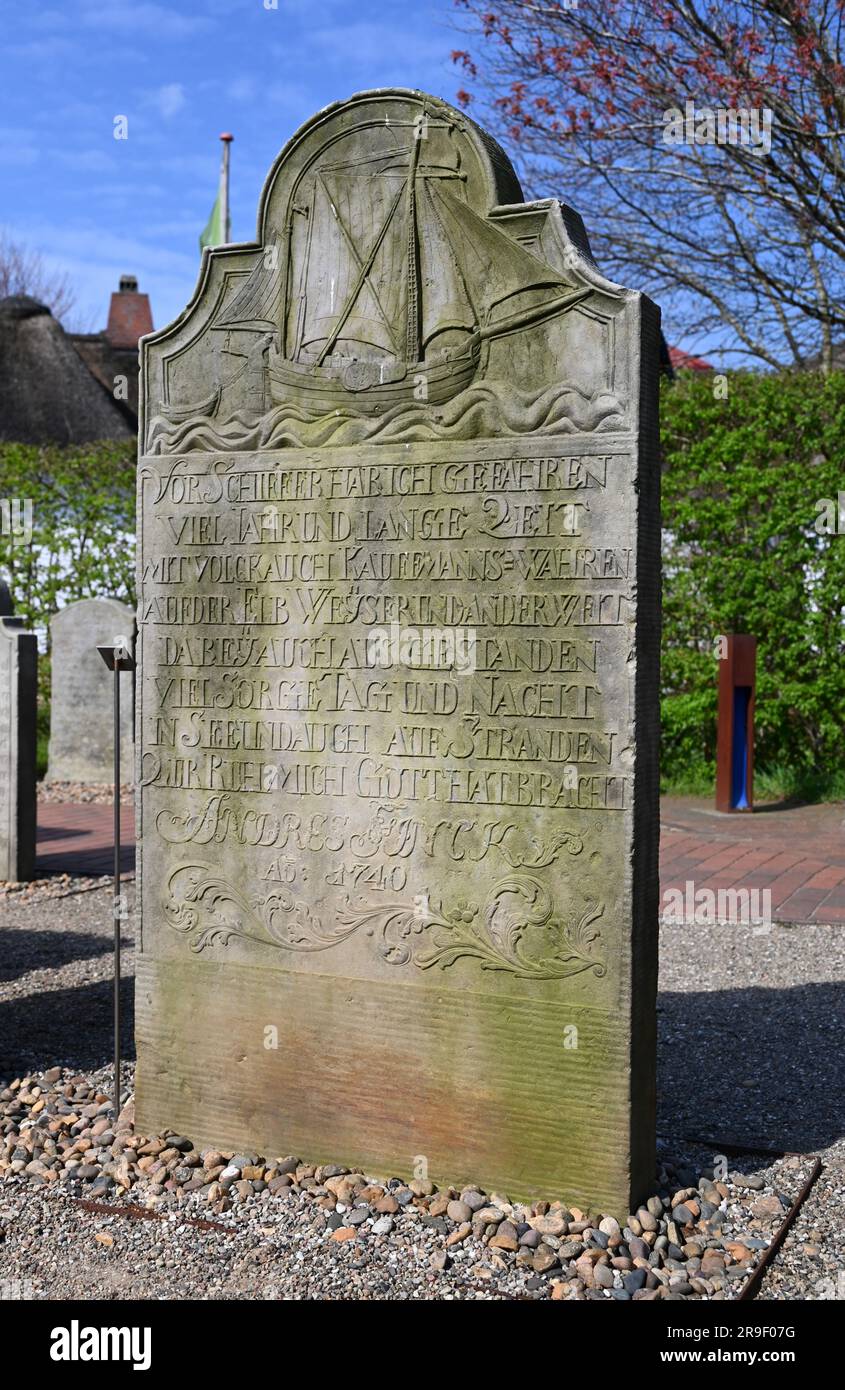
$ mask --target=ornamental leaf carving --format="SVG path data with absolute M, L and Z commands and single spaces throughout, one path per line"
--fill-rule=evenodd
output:
M 170 875 L 164 911 L 168 924 L 185 935 L 196 954 L 213 945 L 227 945 L 233 937 L 274 949 L 307 952 L 325 951 L 361 931 L 376 939 L 376 951 L 382 960 L 395 967 L 411 964 L 421 970 L 447 968 L 463 957 L 477 960 L 482 970 L 502 971 L 521 979 L 560 979 L 588 972 L 601 979 L 607 967 L 596 951 L 601 932 L 594 925 L 605 910 L 599 902 L 589 901 L 579 919 L 567 923 L 555 915 L 550 890 L 532 875 L 515 873 L 497 882 L 481 905 L 461 899 L 448 908 L 432 903 L 352 903 L 348 897 L 329 928 L 306 905 L 285 889 L 250 899 L 207 864 L 181 866 Z

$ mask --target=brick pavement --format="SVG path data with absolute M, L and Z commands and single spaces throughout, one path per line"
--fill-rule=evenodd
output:
M 687 881 L 694 883 L 694 889 L 770 889 L 773 919 L 793 923 L 835 924 L 845 921 L 845 805 L 838 803 L 804 806 L 762 806 L 753 813 L 726 815 L 715 812 L 711 803 L 698 798 L 661 798 L 661 891 L 664 895 L 670 888 L 684 891 Z
M 37 809 L 36 878 L 65 874 L 85 876 L 99 876 L 113 873 L 113 806 L 100 804 L 39 803 Z M 135 846 L 134 811 L 129 805 L 121 807 L 121 873 L 132 872 L 135 866 Z

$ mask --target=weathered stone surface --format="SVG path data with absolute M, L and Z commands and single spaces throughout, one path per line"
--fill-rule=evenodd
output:
M 85 599 L 70 604 L 54 616 L 50 623 L 52 678 L 48 781 L 109 782 L 113 776 L 113 677 L 96 648 L 113 642 L 118 635 L 132 639 L 135 615 L 129 606 L 112 599 Z M 134 672 L 121 673 L 121 781 L 132 782 L 134 775 Z
M 35 634 L 23 630 L 23 619 L 3 615 L 0 619 L 0 881 L 26 881 L 33 876 L 35 864 L 36 830 L 36 717 L 37 695 L 37 640 Z
M 658 469 L 655 444 L 656 310 L 596 271 L 578 215 L 554 201 L 525 204 L 507 157 L 462 114 L 416 92 L 369 92 L 319 114 L 294 137 L 271 172 L 261 198 L 259 244 L 207 254 L 190 308 L 176 323 L 143 341 L 139 471 L 142 844 L 142 945 L 137 968 L 138 1124 L 152 1132 L 165 1125 L 230 1151 L 238 1145 L 410 1176 L 422 1155 L 435 1182 L 557 1198 L 625 1216 L 646 1194 L 653 1169 L 659 591 Z

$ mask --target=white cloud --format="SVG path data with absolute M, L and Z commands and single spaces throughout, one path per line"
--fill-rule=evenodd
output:
M 186 104 L 186 98 L 183 84 L 174 82 L 162 86 L 151 95 L 150 102 L 156 107 L 163 118 L 170 119 L 183 109 Z
M 248 102 L 256 96 L 256 83 L 253 77 L 242 77 L 232 80 L 227 84 L 226 93 L 231 100 Z
M 84 150 L 77 150 L 70 148 L 57 151 L 58 157 L 65 166 L 78 172 L 95 173 L 105 173 L 118 167 L 115 158 L 102 150 L 95 148 Z
M 153 3 L 137 3 L 133 0 L 83 0 L 79 21 L 87 26 L 101 30 L 125 33 L 132 37 L 177 38 L 194 34 L 211 26 L 214 22 L 204 15 L 178 13 L 172 8 Z
M 38 160 L 40 152 L 33 140 L 31 132 L 18 128 L 10 127 L 4 128 L 0 127 L 0 166 L 11 167 L 23 167 L 30 166 Z
M 49 61 L 64 62 L 79 62 L 89 56 L 86 52 L 84 45 L 57 35 L 46 38 L 35 38 L 21 43 L 5 45 L 3 52 L 6 58 L 30 62 L 45 63 Z

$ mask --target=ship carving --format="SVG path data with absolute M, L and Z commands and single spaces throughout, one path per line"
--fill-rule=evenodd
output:
M 355 159 L 331 158 L 331 147 L 305 171 L 290 201 L 287 218 L 231 300 L 223 305 L 208 327 L 220 338 L 218 375 L 209 396 L 191 405 L 162 401 L 160 415 L 175 424 L 196 416 L 216 417 L 236 408 L 259 417 L 274 407 L 291 404 L 319 414 L 341 411 L 373 417 L 403 405 L 442 407 L 470 386 L 484 367 L 486 349 L 495 339 L 520 332 L 567 313 L 592 292 L 589 286 L 573 289 L 560 272 L 468 204 L 455 120 L 424 114 L 421 119 L 391 125 L 383 146 Z

